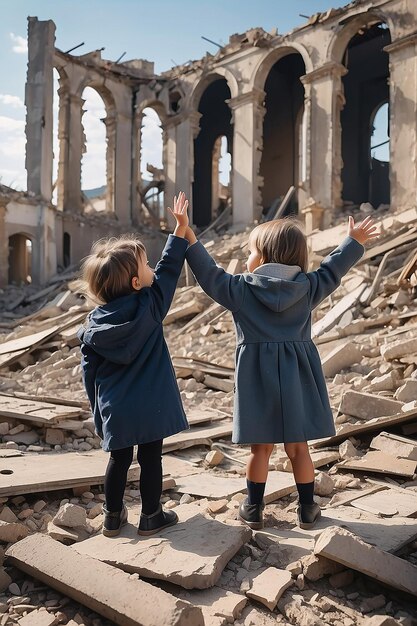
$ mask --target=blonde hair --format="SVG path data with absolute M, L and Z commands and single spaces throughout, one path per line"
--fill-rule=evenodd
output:
M 123 235 L 99 240 L 93 244 L 90 255 L 85 258 L 82 264 L 80 286 L 85 295 L 98 304 L 107 303 L 119 297 L 130 294 L 134 291 L 132 284 L 132 278 L 138 275 L 138 264 L 147 252 L 143 243 L 133 235 Z
M 279 263 L 289 265 L 298 265 L 304 273 L 308 268 L 308 253 L 306 237 L 302 229 L 302 225 L 293 218 L 284 218 L 260 224 L 253 230 L 250 236 L 250 241 L 253 242 L 262 258 L 262 263 Z

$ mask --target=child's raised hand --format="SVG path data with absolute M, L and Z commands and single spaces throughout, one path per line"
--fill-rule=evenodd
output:
M 174 208 L 172 209 L 168 207 L 169 211 L 171 212 L 175 219 L 178 227 L 183 227 L 184 231 L 189 224 L 188 213 L 187 214 L 188 205 L 188 201 L 185 196 L 184 192 L 180 192 L 177 198 L 175 195 L 173 204 Z
M 375 239 L 380 234 L 376 232 L 376 227 L 374 224 L 374 220 L 369 216 L 365 218 L 362 222 L 355 226 L 354 220 L 352 216 L 349 216 L 348 229 L 348 235 L 363 245 L 365 243 L 369 240 Z

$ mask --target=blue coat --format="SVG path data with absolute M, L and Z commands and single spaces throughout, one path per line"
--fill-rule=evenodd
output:
M 161 439 L 187 429 L 188 425 L 183 408 L 174 370 L 163 334 L 162 322 L 171 304 L 182 267 L 188 242 L 182 238 L 170 235 L 155 271 L 155 277 L 152 286 L 97 307 L 90 314 L 86 328 L 81 328 L 78 334 L 81 344 L 83 380 L 92 409 L 97 433 L 103 440 L 102 446 L 105 451 L 124 448 Z
M 208 295 L 232 312 L 237 336 L 233 443 L 257 443 L 302 442 L 333 435 L 335 428 L 319 354 L 311 338 L 311 311 L 339 286 L 341 278 L 362 256 L 365 248 L 355 240 L 349 237 L 322 262 L 318 271 L 303 273 L 299 267 L 276 264 L 265 264 L 250 274 L 230 275 L 217 265 L 199 241 L 187 250 L 186 258 L 197 280 Z

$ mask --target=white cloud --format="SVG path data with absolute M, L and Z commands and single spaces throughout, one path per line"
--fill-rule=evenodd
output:
M 28 50 L 27 41 L 27 39 L 19 35 L 15 35 L 14 33 L 9 33 L 10 38 L 12 41 L 14 45 L 12 47 L 13 52 L 14 52 L 18 54 L 26 54 Z
M 0 115 L 0 132 L 6 132 L 10 133 L 15 132 L 19 132 L 23 131 L 24 133 L 25 121 L 23 120 L 19 120 L 15 119 L 5 116 Z
M 9 94 L 0 94 L 0 103 L 10 106 L 14 108 L 20 108 L 24 107 L 24 103 L 20 97 L 11 95 Z

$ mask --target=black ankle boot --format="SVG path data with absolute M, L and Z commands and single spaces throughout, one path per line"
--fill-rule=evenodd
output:
M 146 536 L 155 534 L 163 529 L 178 523 L 178 515 L 173 511 L 169 510 L 165 511 L 160 504 L 157 511 L 151 515 L 141 514 L 137 534 Z
M 297 525 L 302 529 L 308 530 L 313 528 L 316 522 L 321 516 L 321 510 L 318 504 L 314 502 L 313 504 L 303 504 L 299 503 L 296 513 L 297 515 Z
M 266 504 L 249 504 L 247 497 L 241 504 L 239 508 L 239 518 L 253 530 L 258 530 L 263 528 L 263 510 Z
M 124 504 L 122 511 L 116 512 L 111 512 L 106 509 L 105 505 L 103 505 L 104 521 L 103 523 L 102 534 L 108 537 L 112 537 L 116 536 L 120 533 L 121 527 L 127 523 L 128 518 L 128 514 L 126 506 Z

